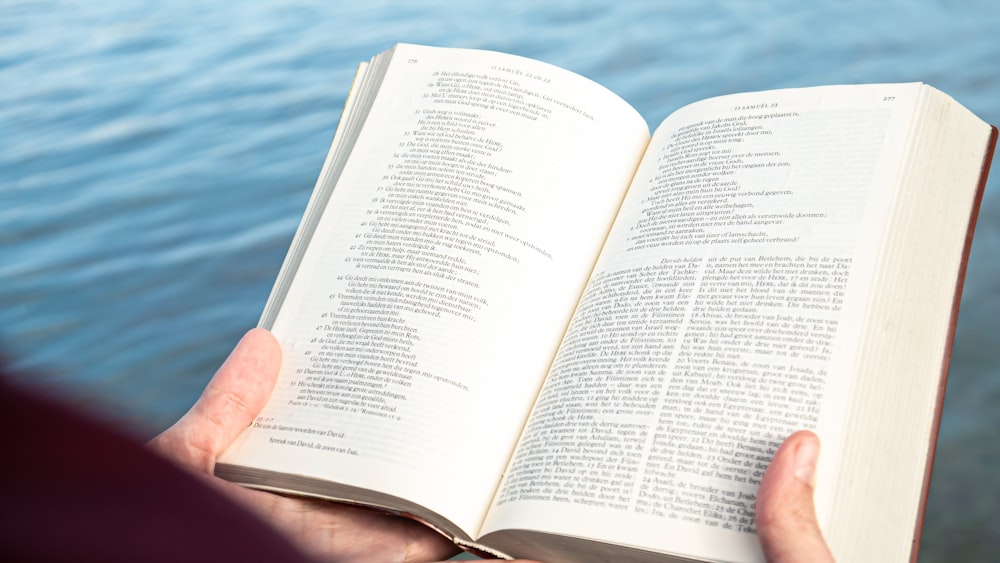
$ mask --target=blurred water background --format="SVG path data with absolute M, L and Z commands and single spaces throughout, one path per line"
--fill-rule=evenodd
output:
M 731 92 L 832 83 L 924 81 L 946 91 L 990 123 L 1000 124 L 1000 10 L 993 1 L 641 2 L 630 1 L 358 2 L 248 0 L 243 2 L 0 0 L 0 346 L 16 367 L 33 373 L 32 381 L 70 397 L 145 438 L 166 427 L 188 407 L 243 332 L 255 324 L 328 148 L 356 64 L 400 41 L 501 50 L 541 59 L 587 75 L 628 99 L 653 125 L 686 102 Z M 1000 438 L 1000 329 L 1000 169 L 988 186 L 969 267 L 921 553 L 920 561 L 990 561 L 1000 557 Z

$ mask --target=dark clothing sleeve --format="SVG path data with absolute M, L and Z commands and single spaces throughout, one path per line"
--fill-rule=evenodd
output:
M 134 440 L 55 401 L 12 386 L 0 377 L 0 538 L 0 561 L 100 561 L 104 562 L 273 561 L 287 562 L 308 561 L 282 535 L 184 470 L 159 457 Z

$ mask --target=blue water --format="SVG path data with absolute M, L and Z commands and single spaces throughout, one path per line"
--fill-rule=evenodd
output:
M 32 380 L 71 397 L 144 437 L 161 430 L 187 408 L 243 331 L 255 324 L 326 152 L 356 63 L 400 41 L 496 49 L 542 59 L 587 75 L 624 96 L 653 124 L 686 102 L 729 92 L 841 82 L 926 81 L 946 91 L 989 122 L 1000 123 L 1000 12 L 993 2 L 606 2 L 555 0 L 476 3 L 370 1 L 365 3 L 249 0 L 241 3 L 36 1 L 0 3 L 0 347 Z M 1000 173 L 989 182 L 970 263 L 954 355 L 921 561 L 986 560 L 1000 552 L 1000 541 L 991 531 L 1000 514 L 999 446 L 1000 332 L 993 327 L 1000 316 L 1000 183 Z

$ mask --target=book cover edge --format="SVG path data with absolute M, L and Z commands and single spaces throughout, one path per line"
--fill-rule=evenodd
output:
M 953 299 L 947 341 L 941 367 L 935 411 L 929 442 L 928 453 L 925 463 L 924 478 L 911 548 L 910 563 L 917 563 L 932 475 L 949 372 L 958 318 L 973 238 L 989 174 L 1000 132 L 996 126 L 990 125 L 990 134 L 987 142 L 977 188 L 970 214 Z

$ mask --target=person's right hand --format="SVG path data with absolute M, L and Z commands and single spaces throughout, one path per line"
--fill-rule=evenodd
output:
M 756 519 L 759 538 L 768 563 L 824 563 L 833 562 L 833 557 L 823 537 L 816 518 L 813 497 L 816 467 L 820 445 L 818 437 L 812 432 L 800 431 L 789 437 L 777 451 L 762 480 L 757 497 Z

